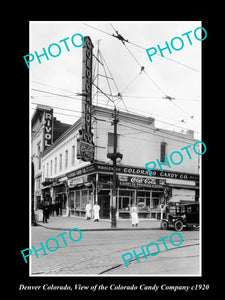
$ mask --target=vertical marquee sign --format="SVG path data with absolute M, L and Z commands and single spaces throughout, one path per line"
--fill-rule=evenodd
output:
M 93 45 L 89 36 L 84 37 L 85 42 L 82 48 L 83 52 L 82 73 L 82 106 L 81 129 L 79 132 L 80 136 L 77 140 L 77 158 L 85 161 L 89 161 L 94 162 L 94 151 L 95 147 L 93 141 L 93 134 L 91 131 L 91 124 L 92 102 L 92 53 Z
M 53 109 L 44 112 L 44 140 L 43 144 L 44 146 L 44 150 L 45 150 L 50 146 L 51 146 L 53 139 Z

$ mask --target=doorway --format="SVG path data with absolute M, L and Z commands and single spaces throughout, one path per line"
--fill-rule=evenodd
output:
M 99 213 L 100 219 L 109 219 L 110 217 L 110 194 L 109 196 L 110 190 L 101 190 L 98 194 L 98 203 L 100 207 L 100 209 Z

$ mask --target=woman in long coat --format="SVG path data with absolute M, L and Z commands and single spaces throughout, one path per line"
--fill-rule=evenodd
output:
M 86 219 L 89 220 L 91 219 L 91 205 L 92 204 L 88 203 L 86 205 L 85 211 L 86 209 Z
M 136 205 L 137 204 L 133 204 L 130 211 L 132 223 L 132 226 L 138 226 L 139 221 L 138 214 L 138 209 Z

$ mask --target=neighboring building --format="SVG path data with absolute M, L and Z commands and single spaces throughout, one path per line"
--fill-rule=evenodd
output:
M 42 197 L 41 189 L 42 173 L 42 160 L 41 156 L 44 150 L 48 147 L 66 131 L 71 125 L 62 123 L 53 116 L 53 110 L 51 107 L 44 105 L 38 105 L 31 119 L 31 158 L 32 178 L 31 182 L 32 196 L 32 205 L 36 211 L 38 205 L 41 201 Z
M 119 112 L 119 121 L 117 125 L 118 139 L 118 145 L 117 152 L 123 153 L 123 159 L 117 167 L 117 209 L 119 218 L 129 218 L 129 208 L 134 201 L 139 205 L 139 217 L 144 218 L 160 218 L 160 204 L 165 202 L 165 192 L 171 201 L 199 201 L 199 156 L 194 153 L 192 148 L 189 148 L 192 159 L 184 152 L 184 161 L 179 165 L 171 165 L 171 169 L 165 162 L 165 155 L 169 156 L 173 151 L 177 151 L 186 146 L 195 143 L 193 130 L 184 134 L 156 128 L 153 118 L 123 112 Z M 93 205 L 94 201 L 98 201 L 100 208 L 100 218 L 110 218 L 110 203 L 112 196 L 112 166 L 106 154 L 113 151 L 113 141 L 112 110 L 101 107 L 93 106 L 92 112 L 93 120 L 92 124 L 95 147 L 95 159 L 93 163 L 80 161 L 77 157 L 77 140 L 81 126 L 81 118 L 76 122 L 46 149 L 41 156 L 41 162 L 42 170 L 36 174 L 36 186 L 41 189 L 43 200 L 50 200 L 51 203 L 56 204 L 62 209 L 64 214 L 76 216 L 85 216 L 85 207 L 88 200 Z M 163 173 L 158 167 L 154 172 L 154 176 L 149 177 L 145 164 L 150 161 L 156 161 L 156 158 L 165 163 L 162 165 Z M 38 139 L 36 139 L 34 148 L 38 149 Z M 42 178 L 40 183 L 40 175 Z

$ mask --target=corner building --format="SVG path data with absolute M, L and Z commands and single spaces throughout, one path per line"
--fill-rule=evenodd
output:
M 117 136 L 118 140 L 117 151 L 123 154 L 123 159 L 117 166 L 117 218 L 129 218 L 130 207 L 134 202 L 138 204 L 139 218 L 160 219 L 160 204 L 166 201 L 185 203 L 199 201 L 199 156 L 195 154 L 191 146 L 189 150 L 192 160 L 188 156 L 186 152 L 179 150 L 185 146 L 192 145 L 196 142 L 193 131 L 189 130 L 184 134 L 162 129 L 156 128 L 154 118 L 142 116 L 120 111 L 119 116 L 119 122 L 117 126 Z M 113 169 L 111 161 L 107 158 L 107 154 L 113 152 L 113 127 L 111 123 L 113 119 L 112 115 L 113 110 L 97 106 L 93 106 L 92 115 L 92 123 L 95 148 L 95 158 L 93 163 L 81 161 L 77 157 L 77 140 L 81 126 L 81 119 L 79 119 L 47 149 L 42 154 L 42 194 L 47 190 L 52 204 L 60 201 L 63 214 L 69 216 L 78 216 L 85 217 L 85 207 L 88 201 L 93 205 L 96 200 L 100 206 L 100 218 L 106 219 L 110 218 L 110 203 L 112 199 L 112 183 Z M 171 165 L 171 169 L 165 162 L 164 156 L 169 157 L 173 151 L 179 151 L 183 153 L 183 162 L 179 165 Z M 161 161 L 163 170 L 155 169 L 150 177 L 144 164 L 150 161 L 156 161 L 157 158 Z

